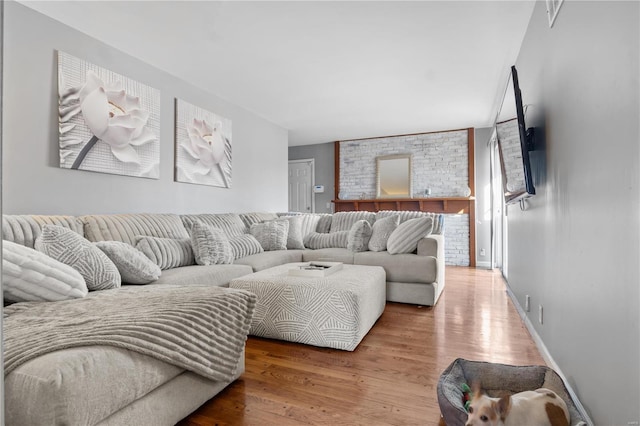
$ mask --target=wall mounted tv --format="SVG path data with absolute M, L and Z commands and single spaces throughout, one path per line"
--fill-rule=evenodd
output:
M 533 128 L 526 130 L 524 112 L 521 92 L 519 86 L 517 70 L 513 65 L 511 71 L 500 110 L 496 119 L 495 131 L 498 144 L 502 173 L 503 190 L 506 204 L 512 204 L 531 196 L 535 194 L 529 157 L 529 151 L 533 149 L 533 139 L 534 133 Z

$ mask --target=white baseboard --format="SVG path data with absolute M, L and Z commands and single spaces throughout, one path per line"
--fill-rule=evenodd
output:
M 584 418 L 589 426 L 594 426 L 593 422 L 578 398 L 576 394 L 557 364 L 552 357 L 546 346 L 534 327 L 526 313 L 518 301 L 515 295 L 507 284 L 506 286 L 506 290 L 516 309 L 533 339 L 547 366 L 554 370 L 562 379 L 567 389 L 579 412 Z
M 487 261 L 476 261 L 476 268 L 488 269 L 492 269 L 491 264 L 491 262 Z

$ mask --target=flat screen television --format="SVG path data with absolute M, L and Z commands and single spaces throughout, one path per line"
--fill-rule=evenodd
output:
M 517 70 L 513 65 L 511 71 L 501 106 L 497 116 L 495 128 L 499 151 L 502 174 L 503 190 L 506 204 L 515 203 L 525 198 L 535 195 L 535 191 L 532 176 L 529 152 L 533 147 L 533 128 L 527 130 L 525 123 L 525 117 L 521 92 L 519 86 Z

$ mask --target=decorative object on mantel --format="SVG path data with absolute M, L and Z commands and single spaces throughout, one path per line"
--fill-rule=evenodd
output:
M 232 162 L 231 152 L 232 146 L 232 121 L 226 118 L 176 98 L 176 146 L 175 181 L 228 188 L 231 188 Z
M 158 90 L 58 50 L 59 133 L 60 167 L 132 176 L 159 179 L 159 123 L 160 95 Z

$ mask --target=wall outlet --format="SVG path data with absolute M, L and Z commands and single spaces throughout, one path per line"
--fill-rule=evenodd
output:
M 527 295 L 525 297 L 525 310 L 526 312 L 530 312 L 530 297 L 531 296 Z
M 486 254 L 486 252 L 484 248 L 483 247 L 480 251 L 480 255 L 483 256 L 487 255 Z
M 331 208 L 331 203 L 329 202 L 326 203 L 326 208 L 329 209 Z
M 539 323 L 542 324 L 543 324 L 543 306 L 541 305 L 539 305 Z

